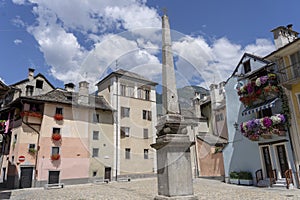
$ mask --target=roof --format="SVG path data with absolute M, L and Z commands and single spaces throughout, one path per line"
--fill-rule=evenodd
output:
M 111 73 L 107 76 L 98 82 L 96 85 L 98 85 L 107 80 L 115 76 L 120 77 L 130 78 L 130 79 L 143 81 L 150 85 L 154 85 L 153 86 L 157 85 L 157 83 L 150 80 L 136 73 L 127 71 L 122 69 L 120 69 L 116 71 Z
M 4 83 L 0 80 L 0 97 L 3 95 L 7 94 L 6 93 L 9 89 L 9 87 Z
M 219 136 L 219 137 L 214 135 L 210 133 L 198 133 L 197 138 L 206 143 L 212 146 L 218 146 L 223 145 L 228 143 L 228 141 L 226 139 Z
M 263 58 L 267 59 L 273 55 L 289 47 L 293 45 L 297 45 L 295 44 L 300 41 L 300 38 L 298 38 L 293 41 L 274 51 L 272 52 L 268 55 Z
M 48 80 L 43 74 L 39 73 L 35 76 L 34 77 L 35 80 L 37 77 L 41 77 L 54 89 L 55 88 Z M 16 83 L 10 85 L 10 86 L 14 86 L 24 83 L 28 82 L 30 80 L 27 78 L 25 79 L 20 81 Z
M 266 60 L 263 58 L 252 54 L 246 53 L 244 53 L 237 65 L 231 76 L 225 81 L 225 85 L 231 77 L 233 77 L 238 70 L 240 66 L 241 63 L 242 65 L 243 60 L 245 57 L 249 57 L 254 59 L 259 60 L 266 63 L 266 64 L 270 64 L 271 62 L 267 60 Z
M 53 103 L 69 104 L 75 106 L 81 106 L 99 109 L 113 111 L 113 109 L 109 103 L 107 102 L 103 96 L 89 95 L 89 102 L 87 105 L 78 103 L 78 93 L 76 92 L 71 92 L 58 88 L 47 93 L 42 95 L 32 96 L 20 97 L 23 99 L 38 101 Z

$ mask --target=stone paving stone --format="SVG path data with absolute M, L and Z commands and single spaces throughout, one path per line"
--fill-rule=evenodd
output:
M 147 179 L 143 179 L 133 180 L 129 182 L 111 182 L 107 184 L 94 184 L 72 185 L 68 185 L 61 189 L 55 189 L 45 190 L 42 188 L 34 188 L 14 190 L 6 190 L 0 192 L 0 199 L 9 199 L 22 200 L 20 199 L 33 200 L 61 199 L 68 200 L 146 200 L 153 199 L 157 193 L 157 180 L 154 178 L 149 178 Z M 217 180 L 202 179 L 200 178 L 194 180 L 194 194 L 200 199 L 212 199 L 216 200 L 220 199 L 224 200 L 241 199 L 245 200 L 259 199 L 289 200 L 300 199 L 300 189 L 293 189 L 289 190 L 285 189 L 265 188 L 260 188 L 252 186 L 241 186 L 223 183 Z

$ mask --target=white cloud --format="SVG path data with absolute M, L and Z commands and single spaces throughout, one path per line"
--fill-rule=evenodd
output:
M 116 60 L 118 60 L 118 67 L 139 73 L 155 81 L 160 82 L 161 74 L 160 54 L 161 50 L 161 20 L 156 9 L 146 6 L 145 0 L 102 0 L 77 0 L 67 1 L 55 0 L 51 1 L 45 0 L 13 0 L 17 4 L 31 3 L 33 7 L 33 12 L 36 18 L 36 22 L 28 26 L 27 30 L 34 36 L 39 45 L 40 50 L 44 55 L 45 61 L 50 67 L 51 74 L 58 79 L 66 83 L 71 82 L 77 83 L 84 78 L 93 85 L 106 73 L 108 67 L 114 68 Z M 240 45 L 232 42 L 225 38 L 218 38 L 210 44 L 202 37 L 198 36 L 190 37 L 177 32 L 174 38 L 173 49 L 176 54 L 176 61 L 178 81 L 178 86 L 183 86 L 191 82 L 207 86 L 211 83 L 224 80 L 230 75 L 245 51 L 259 55 L 265 55 L 275 49 L 273 43 L 265 39 L 257 39 L 255 44 L 250 44 L 244 48 Z M 13 22 L 21 26 L 25 26 L 24 22 L 17 16 Z M 121 32 L 115 35 L 111 33 Z
M 18 39 L 15 39 L 14 42 L 17 46 L 18 45 L 22 43 L 22 40 Z

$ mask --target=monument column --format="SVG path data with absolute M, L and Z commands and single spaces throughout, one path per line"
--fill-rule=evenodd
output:
M 189 139 L 186 128 L 187 124 L 182 116 L 180 115 L 174 68 L 173 55 L 171 45 L 170 25 L 167 15 L 162 15 L 162 79 L 163 89 L 162 93 L 163 107 L 163 116 L 159 119 L 156 127 L 157 133 L 156 143 L 155 143 L 150 146 L 156 149 L 157 157 L 157 170 L 158 190 L 158 194 L 155 198 L 156 200 L 169 199 L 198 199 L 193 194 L 192 171 L 191 164 L 190 147 L 192 143 Z

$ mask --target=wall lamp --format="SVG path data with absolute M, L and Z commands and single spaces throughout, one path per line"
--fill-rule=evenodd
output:
M 238 131 L 238 127 L 239 125 L 236 121 L 233 125 L 236 131 Z

